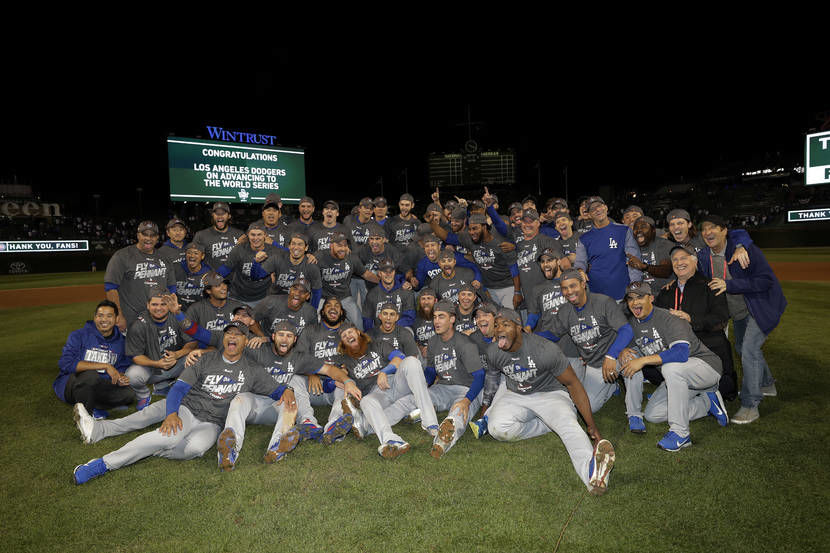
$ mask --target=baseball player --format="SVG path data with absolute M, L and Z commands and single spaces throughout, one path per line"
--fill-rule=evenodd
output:
M 419 219 L 412 213 L 415 203 L 414 197 L 407 193 L 401 195 L 398 204 L 399 210 L 399 214 L 391 217 L 384 226 L 389 243 L 401 248 L 405 247 L 415 240 L 415 233 L 420 223 Z
M 141 411 L 150 404 L 151 398 L 148 384 L 156 384 L 155 391 L 158 395 L 165 395 L 168 388 L 184 369 L 186 355 L 195 348 L 197 344 L 186 331 L 190 325 L 185 326 L 170 313 L 168 295 L 164 289 L 157 287 L 152 290 L 144 312 L 138 315 L 136 321 L 130 328 L 126 340 L 125 353 L 132 358 L 133 364 L 127 369 L 125 374 L 136 395 L 137 401 L 136 408 Z M 174 294 L 169 296 L 175 298 Z
M 428 341 L 434 334 L 434 326 L 432 322 L 433 312 L 433 307 L 437 300 L 435 292 L 431 288 L 425 287 L 418 293 L 416 312 L 416 318 L 412 327 L 415 338 L 421 352 L 422 357 L 426 355 L 426 346 Z
M 277 386 L 273 379 L 260 367 L 243 358 L 243 353 L 247 340 L 247 330 L 242 323 L 230 323 L 224 330 L 222 351 L 210 351 L 201 356 L 194 365 L 184 370 L 164 401 L 157 402 L 149 408 L 119 419 L 96 421 L 86 413 L 82 404 L 76 405 L 75 413 L 77 426 L 85 443 L 94 443 L 106 437 L 123 434 L 163 421 L 160 428 L 141 435 L 117 450 L 78 466 L 73 471 L 76 484 L 83 484 L 96 477 L 131 464 L 149 456 L 155 456 L 183 460 L 200 457 L 215 443 L 226 418 L 231 400 L 239 393 L 248 391 L 269 396 L 275 400 L 294 402 L 293 392 L 285 386 Z
M 568 301 L 562 293 L 560 278 L 562 271 L 558 262 L 558 253 L 551 249 L 544 249 L 536 259 L 546 280 L 536 286 L 528 299 L 528 315 L 525 327 L 525 332 L 534 332 L 539 335 L 557 343 L 571 363 L 572 368 L 577 365 L 575 359 L 580 356 L 569 334 L 565 334 L 560 338 L 556 336 L 555 331 L 557 327 L 555 320 L 559 311 Z
M 442 269 L 438 262 L 441 251 L 441 240 L 433 234 L 428 234 L 423 239 L 423 244 L 424 256 L 420 258 L 415 265 L 414 275 L 410 280 L 414 290 L 418 290 L 425 285 L 429 285 L 430 280 L 441 274 Z M 466 268 L 472 270 L 474 275 L 474 280 L 480 283 L 482 278 L 478 267 L 473 263 L 464 258 L 460 253 L 446 251 L 455 255 L 456 266 L 460 268 Z
M 308 301 L 310 294 L 310 286 L 307 280 L 302 277 L 292 282 L 288 295 L 269 295 L 254 308 L 253 317 L 267 335 L 273 334 L 274 325 L 282 321 L 289 321 L 295 326 L 297 334 L 300 335 L 307 324 L 313 324 L 317 322 L 317 311 Z
M 410 330 L 397 324 L 400 317 L 400 312 L 394 303 L 389 302 L 381 305 L 379 315 L 380 325 L 374 327 L 367 332 L 372 342 L 372 348 L 386 360 L 394 352 L 403 352 L 404 356 L 410 356 L 417 357 L 419 350 Z
M 634 257 L 640 257 L 640 249 L 629 227 L 612 222 L 608 217 L 608 208 L 603 199 L 597 195 L 588 199 L 587 203 L 588 211 L 592 220 L 592 229 L 581 235 L 577 247 L 575 267 L 587 273 L 591 291 L 610 296 L 618 302 L 622 301 L 626 287 L 629 283 L 642 280 L 641 271 L 626 263 L 628 254 Z
M 242 307 L 242 303 L 228 297 L 229 291 L 229 281 L 213 270 L 204 275 L 202 281 L 204 288 L 202 294 L 204 298 L 187 308 L 186 312 L 189 319 L 195 322 L 202 328 L 211 333 L 211 341 L 202 344 L 204 348 L 208 345 L 217 347 L 221 344 L 224 328 L 232 319 L 232 314 L 237 308 Z
M 136 321 L 138 314 L 145 310 L 151 288 L 159 286 L 165 287 L 172 293 L 176 292 L 175 276 L 167 263 L 154 249 L 159 234 L 157 225 L 151 221 L 143 221 L 137 226 L 137 244 L 122 248 L 116 252 L 108 262 L 105 277 L 106 299 L 110 300 L 119 308 L 117 321 L 117 325 L 123 333 Z
M 465 284 L 471 285 L 477 290 L 481 289 L 481 275 L 467 268 L 457 266 L 456 252 L 445 249 L 438 254 L 437 260 L 441 271 L 428 282 L 429 287 L 433 289 L 439 299 L 445 299 L 454 303 L 458 303 L 458 293 Z
M 166 228 L 166 233 L 169 239 L 155 251 L 165 260 L 168 265 L 172 266 L 184 262 L 187 244 L 186 242 L 187 228 L 184 222 L 175 216 L 168 221 Z
M 589 291 L 581 273 L 573 268 L 563 272 L 560 281 L 561 291 L 569 303 L 562 305 L 553 321 L 553 333 L 559 337 L 569 333 L 580 356 L 569 360 L 580 379 L 589 398 L 592 411 L 596 412 L 610 399 L 617 389 L 616 379 L 620 369 L 618 358 L 621 352 L 629 343 L 633 334 L 630 326 L 617 303 L 610 297 Z M 639 372 L 625 379 L 626 388 L 625 401 L 630 430 L 635 433 L 645 433 L 645 426 L 643 422 L 642 401 L 643 375 Z
M 376 433 L 380 442 L 377 453 L 387 459 L 394 459 L 410 450 L 410 445 L 394 432 L 384 410 L 398 400 L 411 394 L 422 415 L 422 427 L 434 436 L 438 430 L 437 417 L 430 398 L 421 364 L 415 357 L 406 357 L 398 350 L 385 359 L 372 347 L 370 338 L 351 324 L 343 324 L 340 329 L 341 343 L 338 347 L 342 357 L 344 367 L 363 394 L 359 409 L 346 397 L 333 405 L 326 428 L 327 432 L 345 412 L 354 416 L 353 434 L 361 438 L 372 432 Z M 339 388 L 336 393 L 343 395 Z
M 363 306 L 363 323 L 364 329 L 369 330 L 379 323 L 380 307 L 386 303 L 394 303 L 400 315 L 397 325 L 411 327 L 415 319 L 415 296 L 411 289 L 411 284 L 403 279 L 403 276 L 398 273 L 394 262 L 388 258 L 382 260 L 377 267 L 377 274 L 380 282 L 369 291 Z
M 212 227 L 197 231 L 192 241 L 202 246 L 206 256 L 205 261 L 212 269 L 216 269 L 226 262 L 230 253 L 234 246 L 244 233 L 240 230 L 228 225 L 231 219 L 230 208 L 226 202 L 214 202 L 211 213 L 213 221 Z
M 554 223 L 559 236 L 558 240 L 562 248 L 563 252 L 568 258 L 572 267 L 576 260 L 576 251 L 579 240 L 578 235 L 574 232 L 573 225 L 573 220 L 569 212 L 565 210 L 556 212 L 553 216 Z
M 674 452 L 691 445 L 689 421 L 712 414 L 721 426 L 726 426 L 729 420 L 722 398 L 717 389 L 721 373 L 721 360 L 700 342 L 687 322 L 670 314 L 667 310 L 653 306 L 653 293 L 648 283 L 631 283 L 626 289 L 626 300 L 631 314 L 629 320 L 634 332 L 634 336 L 631 349 L 627 348 L 621 353 L 622 375 L 629 379 L 647 365 L 658 365 L 665 380 L 651 396 L 645 411 L 645 418 L 650 422 L 669 422 L 669 430 L 657 444 L 663 450 Z
M 179 301 L 186 309 L 201 299 L 204 288 L 203 276 L 212 270 L 203 262 L 205 253 L 199 244 L 191 243 L 184 248 L 185 252 L 184 259 L 180 262 L 172 265 L 176 282 L 176 294 Z
M 502 308 L 496 319 L 495 342 L 489 346 L 485 379 L 497 380 L 502 372 L 506 377 L 506 389 L 488 410 L 488 429 L 491 436 L 500 441 L 511 441 L 530 438 L 554 431 L 561 439 L 578 475 L 592 494 L 601 495 L 607 491 L 609 474 L 615 464 L 615 453 L 612 444 L 601 437 L 593 418 L 589 401 L 580 381 L 559 348 L 548 340 L 532 334 L 523 334 L 521 317 L 513 310 Z M 586 423 L 587 433 L 581 427 L 576 416 L 577 410 Z M 492 398 L 484 397 L 484 403 L 490 404 Z M 591 439 L 597 444 L 592 448 Z
M 288 294 L 292 283 L 298 279 L 305 279 L 310 293 L 310 303 L 314 310 L 318 309 L 322 293 L 322 282 L 319 268 L 314 257 L 308 254 L 308 239 L 305 234 L 293 233 L 287 244 L 287 252 L 281 252 L 277 255 L 270 256 L 259 264 L 265 273 L 273 273 L 274 281 L 269 290 L 268 294 Z
M 373 220 L 382 227 L 384 226 L 388 219 L 387 215 L 388 211 L 388 203 L 385 197 L 381 196 L 377 196 L 373 201 Z
M 476 329 L 476 323 L 474 315 L 478 299 L 475 288 L 470 284 L 463 284 L 459 290 L 457 297 L 457 303 L 455 317 L 455 331 L 470 336 Z
M 519 272 L 521 287 L 520 294 L 514 295 L 513 307 L 517 309 L 523 304 L 526 311 L 526 299 L 537 285 L 545 280 L 536 260 L 542 251 L 549 248 L 562 257 L 561 245 L 550 237 L 539 233 L 540 223 L 538 213 L 533 209 L 527 209 L 522 212 L 521 224 L 522 234 L 516 238 L 517 250 L 517 264 Z
M 245 354 L 251 358 L 256 365 L 262 366 L 278 385 L 290 387 L 294 393 L 293 403 L 276 402 L 272 397 L 247 393 L 239 393 L 231 403 L 223 430 L 218 439 L 217 445 L 219 468 L 225 471 L 233 470 L 243 445 L 246 424 L 258 424 L 275 425 L 264 459 L 267 464 L 282 460 L 302 440 L 321 440 L 323 430 L 318 424 L 310 404 L 306 378 L 298 375 L 322 374 L 344 384 L 345 391 L 360 400 L 361 394 L 352 380 L 348 379 L 344 371 L 335 366 L 327 364 L 311 354 L 300 352 L 294 348 L 297 339 L 296 328 L 288 320 L 275 324 L 271 343 L 265 347 L 249 348 Z M 295 416 L 300 423 L 286 422 Z
M 337 350 L 340 341 L 339 330 L 345 318 L 345 314 L 337 297 L 332 296 L 325 299 L 320 314 L 320 322 L 307 326 L 298 339 L 297 349 L 302 352 L 308 353 L 329 364 L 341 366 L 340 355 Z M 330 379 L 313 375 L 308 375 L 308 388 L 310 396 L 310 402 L 312 406 L 330 406 L 334 404 L 335 398 L 335 383 Z
M 430 338 L 424 363 L 424 370 L 430 380 L 429 395 L 435 410 L 449 410 L 448 416 L 440 423 L 430 454 L 438 460 L 453 447 L 464 432 L 471 414 L 476 413 L 481 403 L 481 391 L 484 385 L 485 373 L 477 347 L 467 336 L 455 330 L 455 321 L 456 305 L 446 300 L 442 300 L 435 304 L 433 319 L 436 335 Z M 397 401 L 394 408 L 399 410 L 397 415 L 392 412 L 393 408 L 387 410 L 387 415 L 391 421 L 412 411 L 416 407 L 413 395 Z
M 521 290 L 518 268 L 516 264 L 516 246 L 498 234 L 493 234 L 487 224 L 486 216 L 482 213 L 472 213 L 469 218 L 469 227 L 467 232 L 462 233 L 448 232 L 437 224 L 436 220 L 431 220 L 431 230 L 448 244 L 456 247 L 461 246 L 470 253 L 481 273 L 483 284 L 497 303 L 507 306 L 512 306 L 514 293 Z
M 345 226 L 337 222 L 337 218 L 339 214 L 339 204 L 332 200 L 327 200 L 323 205 L 322 211 L 323 215 L 323 219 L 314 223 L 309 227 L 307 235 L 309 238 L 309 252 L 314 253 L 318 251 L 329 251 L 330 237 L 336 233 L 348 234 Z
M 71 333 L 68 338 L 58 363 L 60 371 L 53 384 L 53 389 L 59 399 L 71 404 L 80 403 L 84 405 L 87 411 L 100 418 L 107 418 L 106 410 L 116 407 L 130 405 L 135 399 L 135 394 L 129 386 L 129 379 L 124 373 L 131 363 L 131 359 L 125 355 L 125 339 L 115 324 L 119 308 L 110 300 L 103 300 L 96 307 L 92 321 L 87 321 L 84 327 Z
M 262 207 L 262 218 L 255 222 L 264 225 L 266 236 L 266 243 L 273 245 L 279 248 L 285 248 L 292 232 L 286 220 L 282 215 L 283 206 L 280 195 L 276 193 L 271 193 L 266 196 L 265 202 Z
M 232 249 L 223 263 L 215 271 L 224 277 L 230 276 L 230 297 L 254 307 L 265 297 L 271 284 L 269 279 L 270 271 L 260 265 L 267 259 L 282 255 L 280 249 L 275 246 L 266 243 L 265 227 L 260 223 L 251 223 L 248 228 L 247 235 L 248 239 L 242 242 Z
M 315 208 L 315 204 L 314 199 L 308 196 L 305 196 L 300 199 L 298 206 L 299 217 L 291 225 L 294 233 L 306 234 L 313 223 L 314 223 L 313 216 Z
M 632 225 L 634 237 L 640 249 L 640 256 L 634 256 L 627 254 L 627 264 L 642 272 L 642 281 L 648 283 L 653 290 L 659 290 L 671 281 L 672 267 L 670 256 L 670 252 L 674 244 L 668 240 L 656 236 L 656 226 L 654 221 L 651 217 L 641 216 Z
M 377 274 L 380 263 L 386 260 L 391 260 L 397 269 L 401 274 L 405 273 L 407 269 L 404 264 L 404 255 L 395 247 L 388 244 L 385 232 L 383 228 L 376 224 L 370 227 L 369 235 L 367 243 L 357 249 L 357 255 L 367 269 Z M 374 283 L 368 283 L 367 287 L 369 291 L 374 287 Z
M 362 327 L 362 316 L 356 300 L 352 293 L 350 284 L 354 275 L 361 275 L 366 281 L 377 282 L 379 278 L 366 268 L 355 254 L 348 253 L 348 245 L 347 236 L 343 234 L 336 234 L 331 237 L 330 252 L 319 252 L 318 259 L 323 285 L 323 293 L 327 296 L 333 295 L 338 297 L 350 321 L 357 326 Z

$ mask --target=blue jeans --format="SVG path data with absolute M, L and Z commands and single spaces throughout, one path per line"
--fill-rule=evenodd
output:
M 775 381 L 761 349 L 767 337 L 761 330 L 752 316 L 748 315 L 745 319 L 733 321 L 735 333 L 735 347 L 741 356 L 743 376 L 741 390 L 741 406 L 750 408 L 758 406 L 763 397 L 760 387 L 771 386 Z

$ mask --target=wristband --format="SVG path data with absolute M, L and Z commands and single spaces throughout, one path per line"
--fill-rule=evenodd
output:
M 514 295 L 523 295 L 522 291 L 518 290 L 516 290 L 515 292 L 514 290 Z

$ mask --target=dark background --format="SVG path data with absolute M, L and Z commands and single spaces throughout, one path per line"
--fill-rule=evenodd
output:
M 242 48 L 181 46 L 168 39 L 164 44 L 101 42 L 90 38 L 60 45 L 47 56 L 7 56 L 8 93 L 3 112 L 0 182 L 31 184 L 43 200 L 64 202 L 73 210 L 91 210 L 91 194 L 101 194 L 101 209 L 115 213 L 135 208 L 141 186 L 144 213 L 162 215 L 168 208 L 166 136 L 207 136 L 205 125 L 277 135 L 281 144 L 307 150 L 307 190 L 318 202 L 330 197 L 347 201 L 382 192 L 394 202 L 404 188 L 403 170 L 407 170 L 409 191 L 421 198 L 426 197 L 426 154 L 460 149 L 467 137 L 466 114 L 470 108 L 473 137 L 485 148 L 516 148 L 519 193 L 537 192 L 537 161 L 541 171 L 543 196 L 564 195 L 563 170 L 567 165 L 571 198 L 610 185 L 613 190 L 648 189 L 698 178 L 729 165 L 757 169 L 780 162 L 803 163 L 804 133 L 822 126 L 816 115 L 830 109 L 827 79 L 816 79 L 815 60 L 796 53 L 803 45 L 701 46 L 699 41 L 670 44 L 651 42 L 610 44 L 599 54 L 575 44 L 483 49 L 463 45 L 436 47 L 333 43 L 326 47 L 255 45 Z

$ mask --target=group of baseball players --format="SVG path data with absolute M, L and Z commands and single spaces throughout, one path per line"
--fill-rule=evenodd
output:
M 610 219 L 602 197 L 584 197 L 573 217 L 565 200 L 553 197 L 539 210 L 533 197 L 510 205 L 502 216 L 497 197 L 485 188 L 480 199 L 442 201 L 437 189 L 421 219 L 414 214 L 414 197 L 402 194 L 397 215 L 389 216 L 386 198 L 364 198 L 341 222 L 338 202 L 324 201 L 320 221 L 312 197 L 301 198 L 296 220 L 287 222 L 279 194 L 268 195 L 259 218 L 242 231 L 231 226 L 231 206 L 221 201 L 212 205 L 212 226 L 197 232 L 188 244 L 188 227 L 175 216 L 166 224 L 166 241 L 159 247 L 159 228 L 150 220 L 138 224 L 137 243 L 117 251 L 106 266 L 105 296 L 84 328 L 69 334 L 53 389 L 61 400 L 74 405 L 74 418 L 85 444 L 162 423 L 119 449 L 74 469 L 77 485 L 151 455 L 180 459 L 199 457 L 216 444 L 219 468 L 233 471 L 242 450 L 246 424 L 262 424 L 274 427 L 263 461 L 278 462 L 306 439 L 332 446 L 350 433 L 360 439 L 376 434 L 380 456 L 392 460 L 411 449 L 393 427 L 403 420 L 417 424 L 434 439 L 429 455 L 440 460 L 470 427 L 473 437 L 512 441 L 556 431 L 589 492 L 604 494 L 615 459 L 614 448 L 596 426 L 593 416 L 613 395 L 622 394 L 630 432 L 646 433 L 645 422 L 669 424 L 657 447 L 673 453 L 691 445 L 690 421 L 710 415 L 723 427 L 730 422 L 724 398 L 741 400 L 732 422 L 745 425 L 759 419 L 759 403 L 778 391 L 761 349 L 787 305 L 781 287 L 760 250 L 744 230 L 731 230 L 721 216 L 707 215 L 695 226 L 684 209 L 670 211 L 664 231 L 636 205 L 626 209 L 619 224 Z M 726 331 L 732 318 L 736 345 L 744 376 L 738 383 Z M 119 419 L 108 412 L 134 404 L 136 411 Z M 318 422 L 313 407 L 331 407 L 325 424 Z M 657 386 L 643 407 L 644 379 Z

